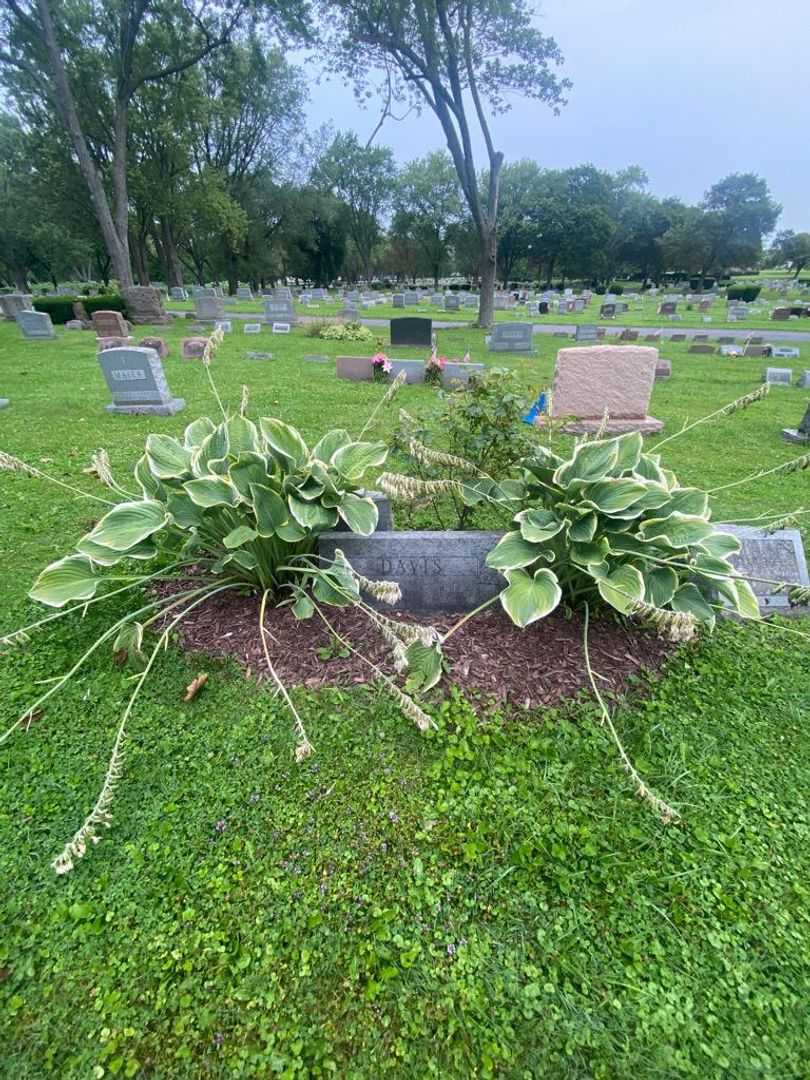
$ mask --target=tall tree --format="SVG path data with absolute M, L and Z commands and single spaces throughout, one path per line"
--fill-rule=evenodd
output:
M 422 261 L 434 279 L 434 284 L 437 289 L 439 278 L 448 263 L 454 233 L 463 218 L 462 200 L 457 175 L 452 162 L 446 152 L 437 151 L 409 163 L 399 173 L 394 203 L 396 210 L 392 231 L 399 241 L 410 239 L 419 253 Z
M 346 204 L 348 211 L 349 232 L 361 264 L 363 277 L 370 279 L 372 253 L 381 236 L 381 218 L 390 203 L 394 188 L 395 172 L 393 154 L 388 147 L 361 146 L 355 134 L 339 132 L 324 155 L 317 163 L 313 171 L 313 183 L 331 193 Z
M 4 0 L 3 47 L 0 51 L 0 63 L 18 94 L 47 98 L 64 126 L 88 190 L 115 273 L 122 287 L 133 284 L 129 250 L 129 205 L 127 155 L 130 109 L 134 96 L 146 84 L 159 83 L 191 67 L 227 42 L 247 10 L 247 0 L 240 0 L 235 5 L 203 4 L 199 12 L 177 0 L 20 0 Z M 87 132 L 102 110 L 111 124 L 105 158 L 100 157 Z M 112 200 L 108 196 L 105 172 L 109 171 Z
M 500 175 L 504 157 L 496 147 L 490 124 L 490 116 L 509 109 L 508 95 L 519 93 L 559 108 L 570 82 L 559 79 L 550 67 L 563 61 L 554 39 L 542 35 L 531 23 L 533 11 L 527 0 L 322 0 L 324 36 L 338 67 L 366 93 L 371 71 L 381 71 L 397 99 L 410 96 L 417 104 L 429 106 L 439 120 L 477 233 L 480 250 L 481 296 L 478 325 L 490 326 L 494 317 L 494 290 L 497 266 L 497 229 Z M 481 198 L 474 144 L 478 137 L 485 146 L 489 180 L 486 199 Z
M 810 233 L 806 232 L 796 233 L 792 230 L 784 230 L 776 235 L 768 253 L 767 265 L 776 266 L 788 262 L 797 278 L 806 265 L 810 264 Z
M 719 220 L 719 237 L 715 257 L 723 269 L 735 266 L 746 267 L 755 265 L 761 257 L 763 239 L 773 231 L 782 209 L 772 198 L 766 180 L 752 173 L 736 173 L 728 176 L 713 185 L 705 195 L 702 208 L 717 215 Z

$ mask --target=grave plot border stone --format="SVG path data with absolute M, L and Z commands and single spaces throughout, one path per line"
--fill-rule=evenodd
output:
M 405 372 L 405 382 L 408 384 L 417 384 L 425 382 L 425 361 L 416 359 L 398 359 L 390 358 L 391 369 L 388 376 L 392 380 L 396 378 L 401 372 Z
M 372 357 L 344 356 L 337 356 L 336 361 L 336 374 L 338 378 L 353 381 L 373 381 L 374 374 L 372 361 Z

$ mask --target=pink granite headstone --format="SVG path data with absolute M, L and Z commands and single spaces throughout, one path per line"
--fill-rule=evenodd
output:
M 371 357 L 340 357 L 336 357 L 336 369 L 337 377 L 353 381 L 373 381 L 373 367 Z
M 181 355 L 183 359 L 198 359 L 202 358 L 208 339 L 205 337 L 193 337 L 182 339 L 181 346 Z
M 138 342 L 138 347 L 150 348 L 154 349 L 159 355 L 162 360 L 169 355 L 169 347 L 165 339 L 155 336 L 148 336 L 140 339 Z
M 97 310 L 92 313 L 92 324 L 97 336 L 101 338 L 113 337 L 126 338 L 129 333 L 129 325 L 120 312 L 109 310 Z
M 654 433 L 662 429 L 663 423 L 647 414 L 659 356 L 657 349 L 648 346 L 634 345 L 601 345 L 564 348 L 557 355 L 551 405 L 551 418 L 573 418 L 563 429 L 570 433 L 590 433 L 602 427 L 605 411 L 608 416 L 605 432 L 613 434 L 632 431 Z M 542 424 L 544 417 L 539 417 L 537 422 Z

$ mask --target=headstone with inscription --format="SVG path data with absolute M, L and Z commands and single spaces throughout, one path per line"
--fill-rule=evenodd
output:
M 259 334 L 261 331 L 261 323 L 245 323 L 243 329 L 244 334 Z
M 430 347 L 432 343 L 432 320 L 428 318 L 412 317 L 390 319 L 390 341 L 392 346 L 409 346 Z
M 575 339 L 578 342 L 595 342 L 598 340 L 597 335 L 597 326 L 593 324 L 580 324 L 576 326 Z
M 741 551 L 729 559 L 741 576 L 747 579 L 758 600 L 761 614 L 808 614 L 808 607 L 798 608 L 791 607 L 788 590 L 781 590 L 772 582 L 785 583 L 790 586 L 808 587 L 810 583 L 806 559 L 800 532 L 795 529 L 786 529 L 770 532 L 748 526 L 721 525 L 722 531 L 735 535 L 741 543 Z
M 518 323 L 499 323 L 494 326 L 491 334 L 487 340 L 487 348 L 491 352 L 530 353 L 534 352 L 533 343 L 533 327 L 531 323 Z
M 400 586 L 402 597 L 399 608 L 415 612 L 442 611 L 462 613 L 471 610 L 500 592 L 504 584 L 503 576 L 486 566 L 486 556 L 503 534 L 495 532 L 449 531 L 404 532 L 378 531 L 365 538 L 352 533 L 326 533 L 319 538 L 318 552 L 322 559 L 332 561 L 337 547 L 342 550 L 353 567 L 362 575 L 374 579 L 395 580 Z
M 125 302 L 130 322 L 136 325 L 170 324 L 172 318 L 165 309 L 161 292 L 153 286 L 131 286 L 122 288 L 121 294 Z
M 266 321 L 273 322 L 292 324 L 296 322 L 292 300 L 283 297 L 265 300 L 264 305 L 264 316 Z
M 25 338 L 44 340 L 56 338 L 51 319 L 49 314 L 31 310 L 19 310 L 15 316 L 15 320 Z
M 789 368 L 784 368 L 768 367 L 763 374 L 762 381 L 771 385 L 777 385 L 790 387 L 793 380 L 793 369 Z
M 224 306 L 222 298 L 213 295 L 209 296 L 203 296 L 199 295 L 195 297 L 195 310 L 196 318 L 201 321 L 215 321 L 224 317 Z
M 124 347 L 105 350 L 99 354 L 99 361 L 113 400 L 106 411 L 116 414 L 149 414 L 165 416 L 173 415 L 184 408 L 186 402 L 171 395 L 159 356 L 154 349 L 134 347 Z

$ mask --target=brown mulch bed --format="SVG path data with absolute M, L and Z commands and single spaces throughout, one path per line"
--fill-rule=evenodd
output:
M 590 686 L 584 662 L 582 620 L 557 613 L 522 630 L 514 626 L 498 605 L 473 617 L 449 639 L 443 651 L 450 667 L 445 683 L 458 685 L 468 696 L 523 707 L 550 706 Z M 349 686 L 373 680 L 373 670 L 358 656 L 321 658 L 317 650 L 330 646 L 330 634 L 317 614 L 307 621 L 298 621 L 286 607 L 267 610 L 265 622 L 272 661 L 284 685 L 317 689 L 328 686 Z M 258 599 L 224 592 L 190 613 L 179 626 L 185 649 L 237 660 L 251 677 L 268 678 L 258 627 Z M 591 620 L 589 643 L 591 661 L 600 690 L 621 693 L 632 675 L 659 669 L 675 647 L 640 629 L 631 632 L 608 616 Z M 354 648 L 389 674 L 394 675 L 389 649 L 367 617 L 353 609 L 326 608 L 327 617 Z M 391 618 L 432 624 L 445 633 L 460 617 L 444 614 L 417 617 L 402 613 L 389 613 Z

